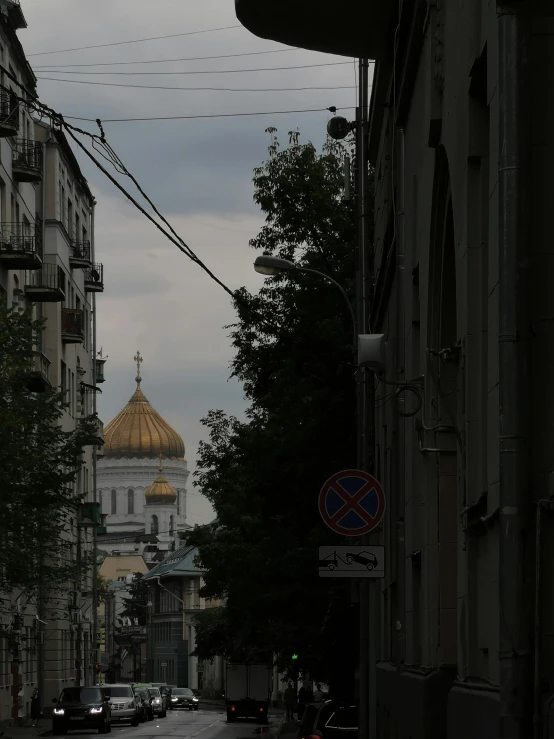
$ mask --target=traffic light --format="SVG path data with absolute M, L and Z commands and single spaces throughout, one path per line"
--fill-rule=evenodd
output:
M 298 654 L 294 653 L 293 655 L 292 653 L 292 660 L 294 661 L 298 660 Z
M 100 664 L 95 664 L 95 670 L 96 674 L 99 674 L 100 672 Z

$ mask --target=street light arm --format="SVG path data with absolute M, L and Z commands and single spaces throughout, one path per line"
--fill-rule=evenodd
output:
M 353 350 L 356 354 L 357 342 L 357 322 L 352 304 L 348 295 L 342 286 L 336 280 L 325 273 L 308 268 L 296 266 L 295 270 L 301 272 L 313 274 L 322 277 L 333 284 L 340 292 L 346 303 L 352 320 L 353 338 Z
M 180 602 L 183 607 L 184 610 L 185 607 L 185 602 L 171 591 L 167 588 L 161 584 L 159 576 L 156 576 L 156 580 L 159 587 L 167 592 Z

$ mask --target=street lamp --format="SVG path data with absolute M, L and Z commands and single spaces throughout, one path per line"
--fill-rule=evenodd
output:
M 276 257 L 265 255 L 259 255 L 254 262 L 254 270 L 260 274 L 268 276 L 273 276 L 283 271 L 306 273 L 313 274 L 323 278 L 332 283 L 340 292 L 346 302 L 352 323 L 353 335 L 353 351 L 356 352 L 358 338 L 357 333 L 357 323 L 352 304 L 344 288 L 335 280 L 325 273 L 308 268 L 299 266 L 288 260 Z

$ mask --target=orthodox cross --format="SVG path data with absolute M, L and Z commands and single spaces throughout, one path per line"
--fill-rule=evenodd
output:
M 137 352 L 133 359 L 136 363 L 137 367 L 137 374 L 136 381 L 139 382 L 141 378 L 140 373 L 140 366 L 143 361 L 143 359 L 140 354 L 139 350 L 137 350 Z

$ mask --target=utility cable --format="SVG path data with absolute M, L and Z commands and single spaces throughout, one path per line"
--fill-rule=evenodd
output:
M 306 109 L 270 111 L 218 114 L 207 114 L 179 116 L 145 117 L 110 119 L 103 119 L 103 123 L 134 122 L 160 121 L 175 120 L 188 120 L 199 119 L 240 117 L 304 113 L 323 112 L 328 111 L 333 113 L 339 110 L 349 110 L 354 109 L 354 106 L 334 107 L 328 108 Z M 72 116 L 65 115 L 63 120 L 78 120 L 88 122 L 96 123 L 96 119 Z
M 348 85 L 329 87 L 314 87 L 310 86 L 306 87 L 280 88 L 232 88 L 210 87 L 185 87 L 150 85 L 141 85 L 122 83 L 115 83 L 54 78 L 38 76 L 37 79 L 59 82 L 103 86 L 112 86 L 123 88 L 144 89 L 194 91 L 215 91 L 238 92 L 277 92 L 298 91 L 321 90 L 331 90 L 352 89 L 354 86 Z
M 155 37 L 151 37 L 139 39 L 135 39 L 127 41 L 113 42 L 105 44 L 95 45 L 50 51 L 27 54 L 27 57 L 62 53 L 92 49 L 101 48 L 145 42 L 149 41 L 203 34 L 213 32 L 238 28 L 242 28 L 242 24 L 235 24 L 237 25 L 200 30 L 181 33 Z
M 179 58 L 175 59 L 161 59 L 147 60 L 125 61 L 114 62 L 69 64 L 62 65 L 58 64 L 32 66 L 34 70 L 40 70 L 48 67 L 55 66 L 60 68 L 79 67 L 118 66 L 140 64 L 152 64 L 182 61 L 195 61 L 249 56 L 296 51 L 301 51 L 296 47 L 285 47 L 287 48 L 263 51 L 249 52 L 208 56 Z
M 194 71 L 190 70 L 182 71 L 165 72 L 162 74 L 196 75 L 203 74 L 249 73 L 254 72 L 278 71 L 337 66 L 342 66 L 351 62 L 325 62 L 327 63 L 308 64 L 266 68 L 236 69 L 210 70 L 200 70 Z M 71 74 L 120 74 L 109 72 L 83 72 L 77 71 L 73 72 L 64 70 L 60 73 Z M 138 72 L 130 74 L 157 74 L 159 73 Z M 56 71 L 50 68 L 50 67 L 40 72 L 51 72 Z M 179 61 L 177 60 L 163 60 L 166 61 Z M 53 67 L 57 65 L 49 65 Z

